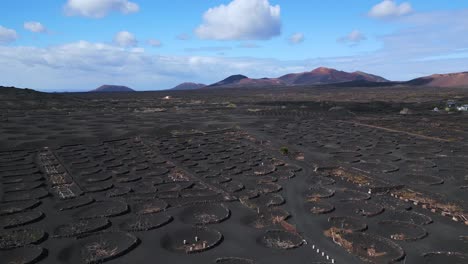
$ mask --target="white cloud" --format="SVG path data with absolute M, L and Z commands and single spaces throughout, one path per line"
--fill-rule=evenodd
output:
M 234 0 L 227 5 L 222 5 L 211 8 L 204 13 L 203 18 L 203 22 L 195 31 L 196 35 L 202 39 L 227 40 L 265 40 L 281 34 L 280 5 L 271 6 L 268 0 Z
M 151 46 L 156 47 L 161 47 L 162 45 L 161 41 L 156 39 L 150 39 L 146 42 Z
M 294 33 L 296 34 L 292 34 L 289 38 L 289 40 L 288 38 L 290 44 L 298 44 L 303 42 L 305 38 L 303 33 Z
M 135 36 L 131 33 L 127 31 L 121 31 L 117 33 L 114 38 L 114 43 L 122 47 L 133 47 L 137 45 L 138 43 L 138 42 Z
M 92 89 L 104 83 L 121 83 L 133 88 L 145 90 L 170 88 L 183 81 L 194 81 L 204 83 L 213 83 L 236 73 L 245 73 L 252 77 L 277 76 L 293 71 L 305 71 L 312 67 L 292 64 L 270 59 L 240 58 L 230 58 L 215 56 L 169 56 L 153 55 L 138 49 L 129 49 L 107 44 L 80 41 L 63 45 L 43 48 L 18 46 L 0 46 L 0 77 L 3 85 L 9 85 L 33 88 L 51 91 L 78 90 L 84 91 Z
M 373 8 L 369 11 L 368 15 L 375 18 L 396 17 L 406 15 L 412 12 L 413 10 L 411 4 L 407 2 L 404 2 L 398 5 L 394 0 L 385 0 L 380 3 L 372 7 Z
M 105 16 L 112 11 L 116 11 L 125 14 L 134 13 L 139 11 L 139 7 L 136 3 L 125 0 L 68 0 L 64 8 L 66 14 L 70 16 L 82 16 L 96 18 L 101 18 Z
M 47 28 L 39 22 L 31 21 L 29 22 L 25 22 L 24 24 L 24 28 L 29 31 L 36 33 L 43 33 L 47 32 Z
M 136 47 L 131 49 L 130 48 L 130 52 L 134 53 L 138 53 L 143 54 L 145 51 L 145 49 L 140 47 Z
M 0 44 L 8 44 L 14 42 L 18 37 L 18 36 L 15 30 L 4 27 L 0 25 Z
M 337 40 L 338 42 L 347 43 L 351 45 L 356 45 L 360 43 L 361 41 L 366 40 L 366 36 L 361 32 L 358 30 L 354 30 L 345 36 L 340 38 Z

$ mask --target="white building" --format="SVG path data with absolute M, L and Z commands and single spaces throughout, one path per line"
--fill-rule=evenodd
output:
M 459 111 L 464 111 L 464 112 L 468 111 L 468 104 L 464 104 L 466 105 L 458 106 L 457 109 Z

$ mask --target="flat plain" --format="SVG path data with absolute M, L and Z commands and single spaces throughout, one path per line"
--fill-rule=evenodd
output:
M 461 113 L 433 112 L 434 107 L 443 108 L 447 100 L 468 101 L 468 90 L 447 88 L 389 87 L 342 88 L 338 87 L 296 87 L 121 93 L 89 93 L 45 94 L 32 91 L 3 88 L 0 93 L 0 260 L 4 263 L 269 263 L 468 263 L 468 115 Z

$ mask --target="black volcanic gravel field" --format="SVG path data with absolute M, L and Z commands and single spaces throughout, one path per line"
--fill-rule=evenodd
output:
M 0 132 L 0 263 L 237 263 L 241 264 L 306 263 L 468 263 L 468 115 L 436 113 L 428 111 L 435 101 L 414 103 L 395 99 L 394 90 L 381 90 L 392 98 L 393 103 L 371 104 L 367 102 L 321 101 L 316 98 L 305 101 L 274 89 L 265 94 L 244 90 L 239 97 L 233 92 L 173 92 L 97 94 L 31 94 L 28 98 L 3 97 Z M 400 105 L 414 107 L 415 115 L 399 116 Z M 414 98 L 418 94 L 404 89 L 400 98 Z M 329 107 L 344 106 L 347 111 L 329 112 Z M 171 94 L 171 100 L 161 99 Z

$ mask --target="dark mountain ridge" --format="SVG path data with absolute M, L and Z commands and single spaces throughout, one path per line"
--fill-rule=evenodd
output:
M 136 91 L 126 86 L 116 85 L 103 85 L 89 92 L 134 92 Z

